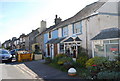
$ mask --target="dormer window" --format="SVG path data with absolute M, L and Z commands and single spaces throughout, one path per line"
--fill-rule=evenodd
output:
M 49 34 L 49 38 L 51 38 L 52 37 L 51 32 L 50 30 Z

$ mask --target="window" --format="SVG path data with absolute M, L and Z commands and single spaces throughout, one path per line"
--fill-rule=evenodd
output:
M 49 38 L 53 37 L 51 35 L 51 30 L 49 33 Z
M 64 44 L 62 43 L 60 43 L 60 53 L 64 53 Z
M 116 40 L 112 40 L 108 39 L 110 40 L 98 40 L 94 41 L 94 56 L 102 56 L 107 57 L 111 60 L 114 60 L 117 56 L 118 58 L 119 50 L 119 40 L 114 39 Z
M 68 36 L 68 26 L 64 27 L 62 29 L 62 35 L 63 37 Z
M 74 23 L 73 26 L 73 33 L 75 34 L 82 33 L 82 23 L 80 22 L 76 22 L 78 23 Z

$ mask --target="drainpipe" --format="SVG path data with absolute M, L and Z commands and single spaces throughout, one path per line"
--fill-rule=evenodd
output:
M 88 54 L 88 37 L 87 34 L 88 36 L 87 25 L 87 20 L 88 20 L 87 18 L 85 23 L 86 31 L 86 51 Z
M 92 41 L 92 57 L 96 56 L 94 54 L 94 41 Z

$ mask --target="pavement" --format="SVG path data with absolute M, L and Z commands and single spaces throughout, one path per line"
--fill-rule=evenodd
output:
M 18 67 L 22 70 L 26 72 L 34 78 L 41 79 L 41 80 L 44 79 L 80 79 L 78 77 L 74 77 L 68 76 L 69 75 L 65 72 L 63 72 L 57 69 L 52 67 L 45 64 L 44 65 L 44 61 L 43 60 L 39 60 L 37 61 L 31 61 L 22 63 L 17 65 L 17 67 Z

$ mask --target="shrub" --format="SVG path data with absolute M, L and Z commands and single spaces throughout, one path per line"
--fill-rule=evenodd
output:
M 57 63 L 61 65 L 63 65 L 65 63 L 69 63 L 73 62 L 72 58 L 68 57 L 63 57 L 59 59 Z
M 110 71 L 103 71 L 105 72 L 100 72 L 97 74 L 97 78 L 100 79 L 120 79 L 119 75 L 120 77 L 120 72 Z
M 116 71 L 120 71 L 120 61 L 116 61 L 115 65 L 115 69 Z
M 91 79 L 90 73 L 88 69 L 83 68 L 81 69 L 77 69 L 78 76 L 82 77 L 84 79 Z
M 84 67 L 85 67 L 85 64 L 88 59 L 88 57 L 86 56 L 81 56 L 83 57 L 79 57 L 76 61 L 79 66 Z
M 50 57 L 46 57 L 45 59 L 45 63 L 49 64 L 50 62 L 51 64 L 52 60 Z
M 62 57 L 67 57 L 67 55 L 63 54 L 59 54 L 54 57 L 53 62 L 56 62 L 57 63 L 59 59 L 64 58 Z
M 83 52 L 82 52 L 79 54 L 78 55 L 76 61 L 77 66 L 78 64 L 77 68 L 78 66 L 81 67 L 85 67 L 85 64 L 88 59 L 88 57 L 87 53 Z
M 96 57 L 89 59 L 86 63 L 86 67 L 87 67 L 94 65 L 98 65 L 96 66 L 100 65 L 99 66 L 108 61 L 108 59 L 104 57 Z

